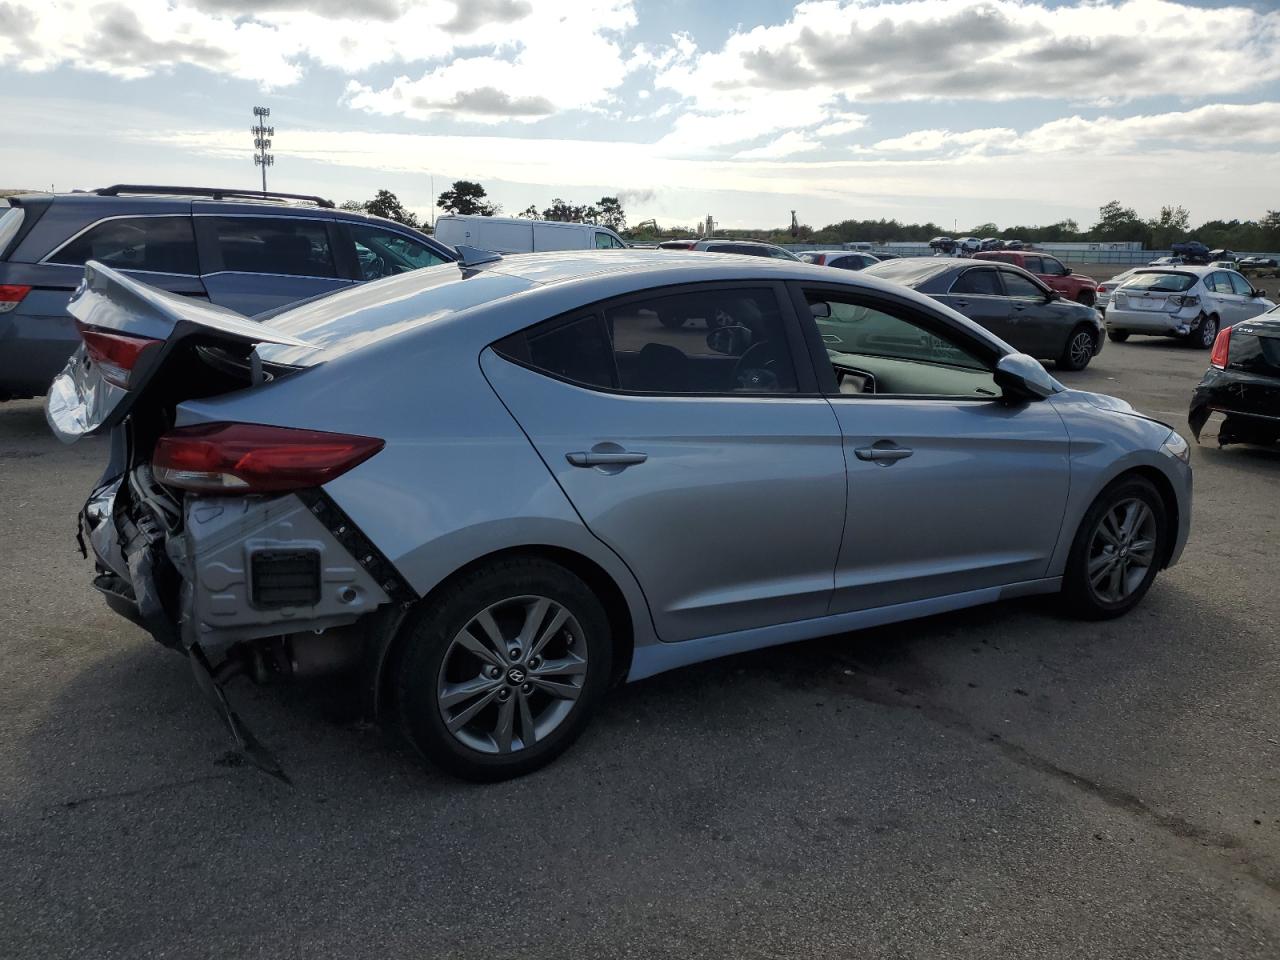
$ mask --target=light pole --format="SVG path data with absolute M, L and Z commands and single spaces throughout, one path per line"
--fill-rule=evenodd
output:
M 254 145 L 256 152 L 254 156 L 254 163 L 261 168 L 262 186 L 262 192 L 266 194 L 266 167 L 273 165 L 274 155 L 267 152 L 273 143 L 271 139 L 274 135 L 274 127 L 265 125 L 266 118 L 270 117 L 270 109 L 266 107 L 253 106 L 253 114 L 256 119 L 251 131 L 254 137 Z

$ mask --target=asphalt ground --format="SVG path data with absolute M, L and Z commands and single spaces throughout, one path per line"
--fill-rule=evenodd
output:
M 1280 957 L 1280 595 L 1275 578 L 1280 544 L 1280 453 L 1215 445 L 1212 432 L 1193 450 L 1196 484 L 1193 532 L 1184 556 L 1128 618 L 1096 625 L 1063 619 L 1047 600 L 1018 601 L 746 655 L 670 673 L 614 692 L 582 740 L 548 770 L 497 786 L 464 785 L 425 768 L 373 727 L 354 720 L 329 686 L 231 687 L 239 711 L 293 777 L 291 788 L 233 760 L 216 719 L 197 694 L 186 663 L 110 612 L 89 586 L 91 567 L 74 549 L 74 517 L 106 454 L 100 441 L 63 448 L 48 434 L 37 402 L 0 404 L 0 932 L 0 958 L 611 957 L 1191 958 Z M 1207 355 L 1167 341 L 1138 338 L 1106 349 L 1083 374 L 1060 374 L 1068 384 L 1116 394 L 1180 427 Z

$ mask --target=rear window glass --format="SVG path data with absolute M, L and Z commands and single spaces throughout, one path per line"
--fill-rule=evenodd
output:
M 333 293 L 271 317 L 266 323 L 274 330 L 297 336 L 316 348 L 266 344 L 257 347 L 262 360 L 291 365 L 309 365 L 382 340 L 402 332 L 441 320 L 461 311 L 526 290 L 534 284 L 525 279 L 487 271 L 463 280 L 457 267 L 449 264 L 420 270 L 384 280 L 375 287 L 359 286 Z
M 1155 271 L 1136 274 L 1124 283 L 1125 289 L 1146 290 L 1157 292 L 1183 292 L 1194 286 L 1198 279 L 1197 275 L 1173 271 Z
M 223 271 L 332 278 L 336 275 L 326 222 L 299 218 L 271 217 L 210 217 L 217 246 L 221 254 Z
M 192 275 L 199 273 L 192 225 L 189 217 L 180 215 L 112 219 L 97 224 L 69 242 L 48 258 L 48 262 L 81 266 L 91 259 L 117 269 Z
M 911 286 L 954 266 L 955 259 L 939 257 L 937 258 L 906 258 L 884 261 L 868 266 L 864 271 L 867 275 L 880 277 Z

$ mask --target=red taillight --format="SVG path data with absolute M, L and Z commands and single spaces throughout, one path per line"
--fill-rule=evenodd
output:
M 15 309 L 31 290 L 30 285 L 0 284 L 0 313 L 5 313 Z
M 1099 284 L 1097 287 L 1097 293 L 1105 293 L 1108 288 L 1106 284 Z
M 216 423 L 177 428 L 161 436 L 156 445 L 152 464 L 155 477 L 162 483 L 195 492 L 233 494 L 288 491 L 320 486 L 343 474 L 380 451 L 385 444 L 382 439 L 309 430 L 236 423 Z
M 1229 346 L 1232 328 L 1228 326 L 1220 330 L 1215 340 L 1212 351 L 1210 361 L 1211 366 L 1225 370 L 1229 360 Z
M 163 341 L 155 339 L 107 332 L 86 327 L 78 323 L 81 336 L 90 360 L 97 364 L 102 375 L 107 381 L 119 387 L 128 388 L 131 373 L 147 349 L 160 345 Z

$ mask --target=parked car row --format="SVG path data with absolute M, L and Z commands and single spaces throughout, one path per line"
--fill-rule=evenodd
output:
M 199 188 L 119 185 L 86 193 L 18 195 L 0 209 L 0 400 L 42 395 L 81 339 L 65 306 L 84 276 L 86 262 L 96 261 L 160 289 L 227 308 L 247 316 L 368 281 L 455 260 L 457 254 L 446 245 L 401 224 L 357 212 L 339 210 L 323 198 Z

